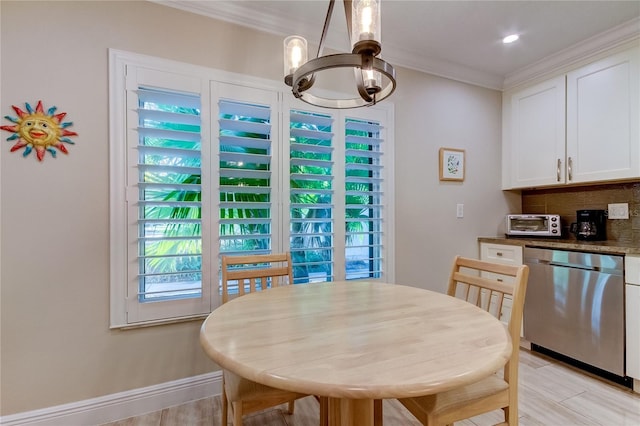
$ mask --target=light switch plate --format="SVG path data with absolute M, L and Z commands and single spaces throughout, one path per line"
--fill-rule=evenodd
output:
M 608 204 L 608 219 L 629 219 L 628 203 L 614 203 L 612 204 Z

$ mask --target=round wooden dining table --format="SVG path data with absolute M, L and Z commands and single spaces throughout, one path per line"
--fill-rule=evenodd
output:
M 466 302 L 447 295 L 415 287 L 377 282 L 350 281 L 291 285 L 278 287 L 242 296 L 224 304 L 213 311 L 202 325 L 200 339 L 204 351 L 222 368 L 259 383 L 281 389 L 307 394 L 328 397 L 330 425 L 373 425 L 373 403 L 375 399 L 402 398 L 432 394 L 475 382 L 495 372 L 505 365 L 512 351 L 511 340 L 503 323 L 484 311 Z

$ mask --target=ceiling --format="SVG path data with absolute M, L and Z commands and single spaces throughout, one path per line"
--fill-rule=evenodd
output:
M 542 62 L 571 61 L 570 51 L 578 55 L 585 55 L 637 37 L 640 33 L 640 1 L 431 1 L 383 0 L 382 5 L 382 55 L 388 63 L 497 89 L 502 89 L 526 78 L 526 69 L 533 69 Z M 310 56 L 316 52 L 329 1 L 325 0 L 207 0 L 151 0 L 158 3 L 246 26 L 282 36 L 296 34 L 304 36 L 310 42 Z M 343 3 L 338 0 L 334 9 L 326 47 L 342 51 L 349 51 Z M 502 38 L 511 33 L 518 33 L 521 40 L 509 45 L 502 44 Z

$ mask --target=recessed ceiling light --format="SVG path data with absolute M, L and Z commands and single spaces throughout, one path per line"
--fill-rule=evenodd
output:
M 519 39 L 519 35 L 515 34 L 511 34 L 503 38 L 503 43 L 506 44 L 512 43 L 518 40 Z

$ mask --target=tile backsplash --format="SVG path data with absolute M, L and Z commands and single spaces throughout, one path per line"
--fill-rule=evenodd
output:
M 607 220 L 607 239 L 617 241 L 640 245 L 640 181 L 633 182 L 583 187 L 572 187 L 530 190 L 522 191 L 522 213 L 529 214 L 559 214 L 562 220 L 563 230 L 563 236 L 572 237 L 569 233 L 569 227 L 571 223 L 576 221 L 576 210 L 587 209 L 600 209 L 607 210 L 610 203 L 629 203 L 629 220 L 617 219 Z

